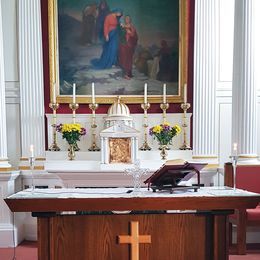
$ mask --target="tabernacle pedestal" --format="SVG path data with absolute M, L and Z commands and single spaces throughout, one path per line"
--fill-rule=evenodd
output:
M 260 201 L 260 195 L 253 193 L 223 187 L 221 188 L 202 188 L 195 192 L 190 192 L 170 194 L 166 192 L 153 193 L 152 191 L 143 190 L 138 197 L 132 197 L 128 189 L 121 188 L 113 189 L 48 189 L 44 190 L 36 189 L 32 192 L 28 190 L 22 191 L 9 197 L 5 200 L 12 212 L 33 212 L 33 215 L 38 217 L 38 232 L 39 250 L 38 255 L 40 260 L 94 259 L 105 260 L 127 259 L 136 260 L 155 260 L 162 259 L 166 260 L 197 259 L 223 260 L 228 258 L 227 216 L 235 209 L 242 208 L 254 208 Z M 64 211 L 75 211 L 76 215 L 69 215 Z M 121 214 L 117 211 L 126 211 Z

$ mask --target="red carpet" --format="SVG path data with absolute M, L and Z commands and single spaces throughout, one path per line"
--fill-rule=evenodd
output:
M 258 251 L 251 251 L 253 250 L 247 252 L 249 253 L 246 255 L 233 255 L 229 256 L 229 260 L 259 260 L 260 258 L 260 253 L 259 249 Z
M 23 241 L 15 250 L 16 258 L 14 259 L 19 260 L 37 260 L 37 242 L 33 242 Z M 14 249 L 12 248 L 0 248 L 0 260 L 13 260 L 14 254 Z
M 32 242 L 24 241 L 16 248 L 16 260 L 37 260 L 37 244 L 36 242 Z M 240 256 L 236 255 L 231 255 L 228 260 L 260 260 L 260 250 L 249 250 L 247 255 Z M 14 252 L 13 248 L 0 248 L 0 260 L 13 260 Z

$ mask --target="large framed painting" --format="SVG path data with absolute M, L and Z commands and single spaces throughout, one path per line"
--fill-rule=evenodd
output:
M 143 103 L 144 84 L 147 83 L 148 93 L 148 101 L 153 104 L 162 102 L 163 84 L 167 85 L 167 102 L 179 102 L 183 101 L 184 85 L 187 81 L 188 49 L 188 0 L 99 0 L 79 0 L 75 1 L 67 0 L 48 0 L 49 44 L 50 89 L 51 97 L 55 92 L 60 103 L 71 103 L 72 87 L 76 83 L 77 103 L 91 103 L 91 83 L 95 83 L 96 103 L 112 103 L 116 96 L 120 96 L 125 103 Z

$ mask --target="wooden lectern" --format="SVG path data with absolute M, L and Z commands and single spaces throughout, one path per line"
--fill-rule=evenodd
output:
M 74 259 L 81 260 L 174 260 L 192 259 L 205 260 L 228 260 L 227 216 L 232 213 L 234 209 L 254 208 L 260 201 L 260 195 L 238 190 L 234 191 L 229 188 L 201 188 L 195 192 L 188 192 L 181 194 L 170 194 L 166 192 L 154 192 L 144 189 L 139 197 L 129 197 L 132 195 L 127 193 L 127 189 L 48 189 L 44 190 L 36 189 L 32 191 L 24 190 L 5 199 L 12 212 L 32 212 L 38 219 L 38 260 L 69 260 Z M 85 211 L 87 215 L 66 215 L 66 211 Z M 110 211 L 126 211 L 131 209 L 132 213 L 120 214 L 115 214 Z
M 157 189 L 158 190 L 168 190 L 172 193 L 177 190 L 189 190 L 191 189 L 195 191 L 199 190 L 200 184 L 200 172 L 208 163 L 191 163 L 181 160 L 171 160 L 173 161 L 168 161 L 159 168 L 155 173 L 143 182 L 148 185 L 148 189 L 152 189 L 155 193 Z M 181 181 L 186 181 L 192 178 L 196 174 L 197 176 L 197 184 L 192 186 L 180 185 Z

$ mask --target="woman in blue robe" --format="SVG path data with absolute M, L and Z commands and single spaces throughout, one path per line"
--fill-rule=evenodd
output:
M 108 69 L 112 67 L 113 65 L 117 65 L 118 61 L 119 38 L 119 30 L 118 28 L 119 24 L 119 20 L 122 15 L 123 14 L 121 9 L 114 9 L 110 14 L 106 16 L 104 24 L 104 31 L 105 43 L 103 44 L 103 48 L 101 56 L 99 59 L 93 59 L 91 62 L 94 69 Z

